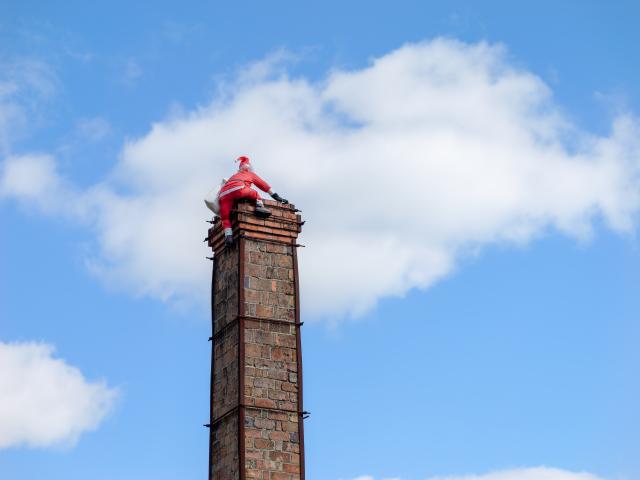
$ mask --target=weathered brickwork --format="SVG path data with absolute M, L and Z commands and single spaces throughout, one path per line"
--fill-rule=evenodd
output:
M 213 420 L 211 426 L 211 442 L 210 455 L 215 461 L 211 462 L 210 478 L 217 480 L 240 480 L 239 435 L 238 416 L 233 409 L 237 408 L 240 400 L 239 387 L 239 331 L 236 319 L 238 310 L 239 292 L 238 278 L 239 270 L 237 253 L 230 249 L 215 255 L 215 281 L 213 287 L 213 316 L 215 320 L 213 327 L 214 337 L 213 342 L 212 403 Z
M 273 408 L 291 411 L 297 411 L 298 379 L 296 341 L 296 334 L 294 325 L 276 324 L 261 321 L 245 321 L 245 404 L 258 407 Z
M 240 468 L 238 446 L 238 417 L 235 415 L 228 415 L 219 421 L 212 431 L 211 448 L 211 455 L 215 460 L 212 465 L 211 478 L 218 480 L 238 480 L 240 477 Z
M 259 409 L 247 408 L 245 419 L 246 455 L 247 479 L 265 479 L 292 480 L 300 478 L 300 463 L 298 431 L 298 415 L 293 413 L 284 413 Z
M 238 300 L 239 289 L 238 280 L 239 270 L 237 249 L 232 249 L 228 250 L 224 250 L 215 256 L 216 268 L 216 281 L 214 285 L 214 334 L 218 333 L 222 329 L 235 319 L 238 313 Z
M 246 240 L 244 253 L 245 269 L 244 287 L 245 315 L 295 322 L 295 291 L 292 246 L 265 243 L 255 240 Z
M 237 407 L 240 399 L 239 394 L 239 354 L 238 327 L 237 324 L 227 330 L 225 334 L 216 339 L 213 346 L 214 350 L 213 401 L 213 408 L 218 418 L 228 412 L 233 408 Z
M 254 217 L 249 206 L 241 205 L 234 224 L 235 246 L 223 248 L 219 224 L 209 231 L 209 243 L 215 251 L 213 350 L 212 393 L 212 422 L 210 478 L 214 480 L 230 479 L 293 480 L 304 479 L 304 460 L 302 411 L 300 335 L 297 289 L 296 238 L 302 222 L 292 207 L 283 207 L 268 201 L 274 212 L 270 220 L 261 220 Z

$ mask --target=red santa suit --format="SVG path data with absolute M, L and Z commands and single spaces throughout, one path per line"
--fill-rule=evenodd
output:
M 240 164 L 239 171 L 227 180 L 218 193 L 218 199 L 220 207 L 219 212 L 224 230 L 231 229 L 230 214 L 233 207 L 239 199 L 248 199 L 254 201 L 261 206 L 262 202 L 257 191 L 250 187 L 254 184 L 261 190 L 267 193 L 272 194 L 271 186 L 264 180 L 251 170 L 251 166 L 247 157 L 239 157 Z

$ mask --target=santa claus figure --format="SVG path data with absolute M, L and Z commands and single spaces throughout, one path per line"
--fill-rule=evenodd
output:
M 260 217 L 268 217 L 271 213 L 264 205 L 258 192 L 252 188 L 253 183 L 261 190 L 269 194 L 273 199 L 287 205 L 288 201 L 280 196 L 272 190 L 268 183 L 266 182 L 253 171 L 249 158 L 245 156 L 241 156 L 236 160 L 239 164 L 238 172 L 227 180 L 223 179 L 222 185 L 220 189 L 217 193 L 212 192 L 205 199 L 205 203 L 209 209 L 220 216 L 224 230 L 225 240 L 225 245 L 232 245 L 233 241 L 230 214 L 234 206 L 242 199 L 246 199 L 255 202 L 255 214 Z

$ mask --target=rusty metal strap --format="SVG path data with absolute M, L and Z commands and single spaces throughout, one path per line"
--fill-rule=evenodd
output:
M 240 316 L 237 316 L 229 322 L 211 337 L 209 337 L 209 341 L 213 340 L 214 343 L 220 338 L 224 336 L 231 328 L 237 324 L 239 317 Z
M 225 418 L 237 411 L 240 407 L 240 405 L 235 405 L 237 406 L 233 407 L 228 410 L 223 414 L 216 418 L 211 421 L 210 426 L 211 427 L 212 427 L 217 424 Z
M 259 238 L 248 235 L 243 234 L 236 238 L 245 238 L 245 239 L 257 242 L 265 243 L 295 247 L 305 247 L 305 245 L 291 242 L 292 241 L 280 241 L 276 240 Z M 214 245 L 212 246 L 215 251 L 216 249 L 216 245 L 221 246 L 223 242 L 223 236 L 219 234 L 219 237 L 216 241 Z M 208 237 L 203 241 L 208 241 L 211 239 Z M 291 236 L 286 238 L 290 238 L 295 241 Z
M 239 238 L 245 238 L 257 242 L 268 243 L 272 244 L 289 246 L 296 247 L 304 247 L 304 245 L 287 241 L 281 241 L 269 239 L 265 239 L 248 236 L 245 234 L 241 234 Z M 291 237 L 286 238 L 292 238 L 292 240 L 296 240 Z
M 222 337 L 234 326 L 238 323 L 240 319 L 265 322 L 274 324 L 287 325 L 297 327 L 303 326 L 304 322 L 292 322 L 284 320 L 273 319 L 266 317 L 261 317 L 242 315 L 237 315 L 228 323 L 212 336 L 209 340 L 217 341 L 221 337 Z
M 292 220 L 281 217 L 272 217 L 271 216 L 264 218 L 258 218 L 261 220 L 276 222 L 287 223 L 299 225 L 304 225 L 306 221 L 298 220 Z M 252 215 L 252 213 L 250 212 L 234 209 L 232 209 L 231 212 L 232 213 L 248 215 Z
M 311 412 L 288 409 L 283 409 L 267 407 L 261 407 L 253 405 L 241 404 L 233 407 L 228 410 L 223 414 L 216 418 L 209 424 L 205 425 L 210 428 L 218 424 L 224 419 L 235 412 L 236 412 L 241 408 L 245 409 L 264 410 L 270 411 L 278 413 L 286 413 L 295 414 L 305 419 L 309 417 L 310 413 Z

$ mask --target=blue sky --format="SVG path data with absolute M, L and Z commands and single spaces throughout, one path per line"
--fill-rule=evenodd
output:
M 640 71 L 636 57 L 638 7 L 630 2 L 536 2 L 524 7 L 491 2 L 298 3 L 156 3 L 153 8 L 123 2 L 54 4 L 24 1 L 0 4 L 0 266 L 0 393 L 0 475 L 8 479 L 202 478 L 206 474 L 209 359 L 206 262 L 201 245 L 207 212 L 199 199 L 234 168 L 233 155 L 250 154 L 258 170 L 303 210 L 306 221 L 302 252 L 305 387 L 307 476 L 312 480 L 456 478 L 586 480 L 640 479 L 638 402 L 640 254 L 636 237 L 638 214 Z M 341 268 L 326 268 L 326 254 L 334 252 Z

